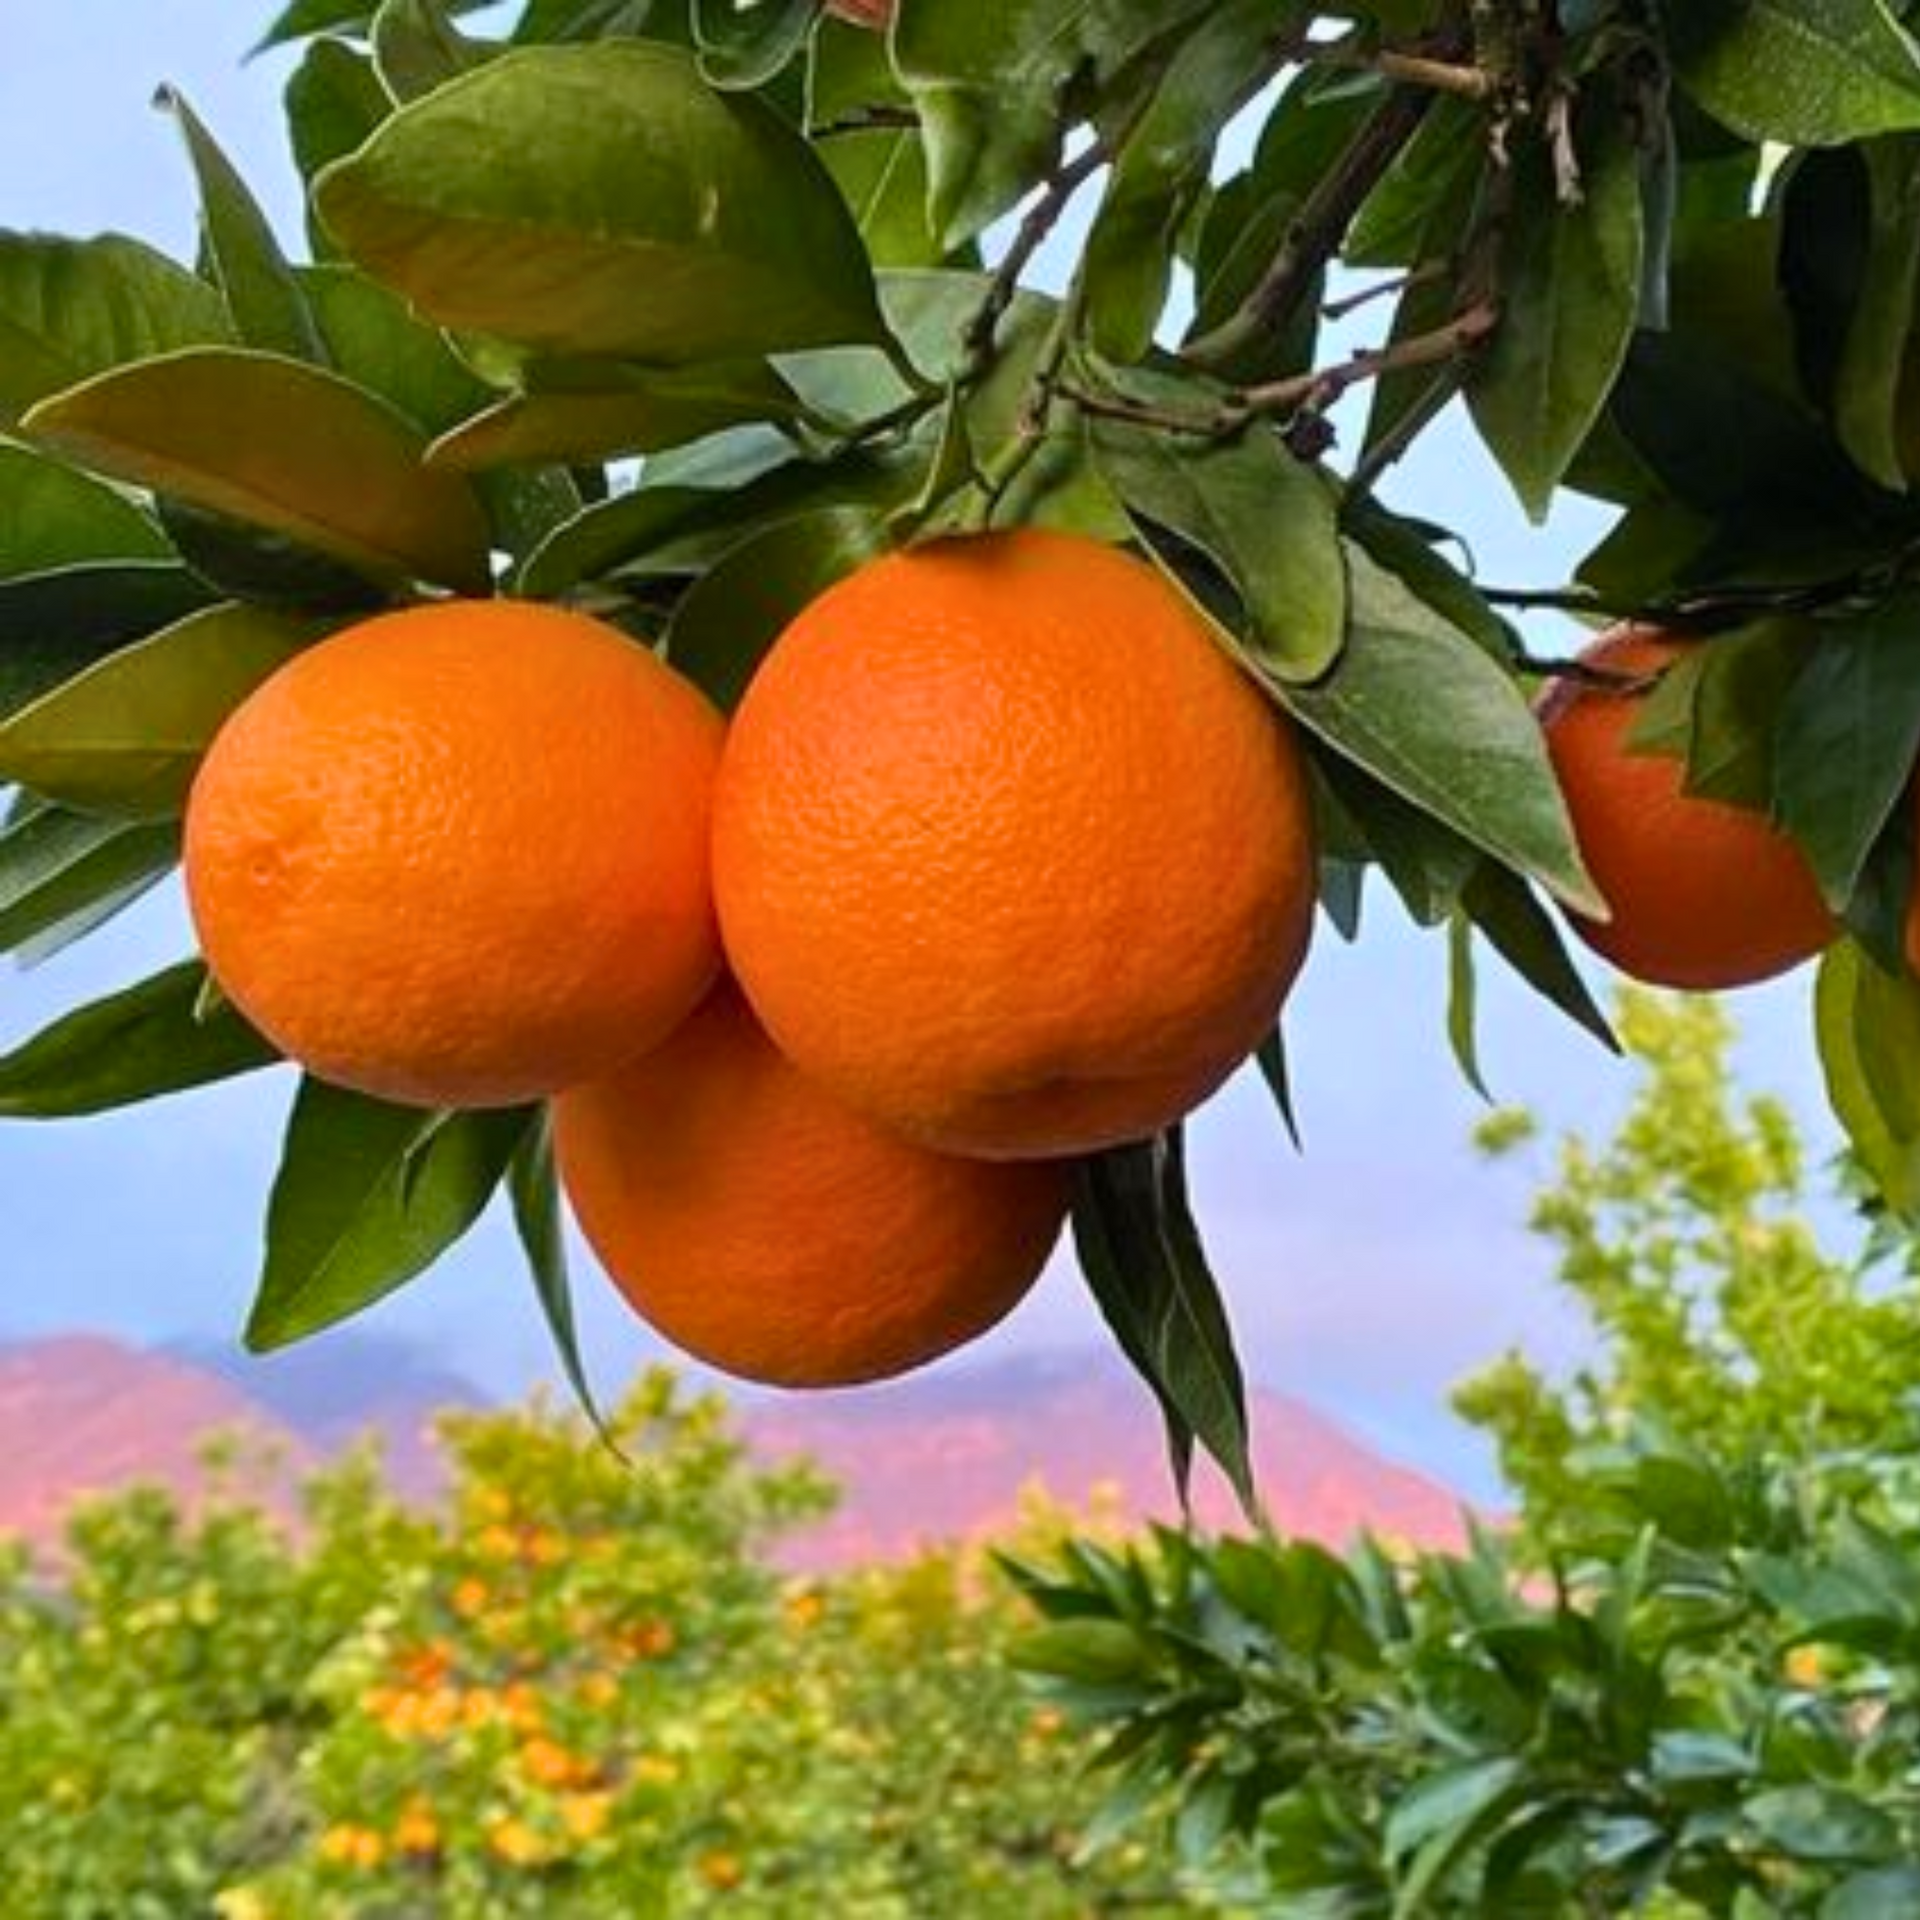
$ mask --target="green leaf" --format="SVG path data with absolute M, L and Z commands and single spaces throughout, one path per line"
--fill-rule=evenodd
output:
M 196 962 L 177 965 L 68 1015 L 0 1059 L 0 1117 L 45 1119 L 85 1116 L 133 1104 L 264 1067 L 278 1058 L 272 1048 L 228 1008 L 203 1021 L 194 1012 L 206 971 Z
M 384 0 L 371 23 L 369 38 L 375 67 L 388 93 L 397 104 L 412 101 L 497 56 L 501 47 L 465 36 L 452 24 L 453 9 L 440 0 Z
M 665 637 L 666 658 L 726 712 L 736 707 L 760 661 L 792 619 L 827 587 L 886 550 L 889 543 L 885 521 L 869 508 L 843 505 L 784 520 L 734 548 L 698 580 L 678 605 Z
M 1851 1876 L 1831 1891 L 1818 1910 L 1818 1920 L 1886 1920 L 1889 1915 L 1920 1911 L 1920 1866 L 1897 1866 L 1867 1870 Z
M 138 897 L 176 863 L 180 839 L 173 823 L 126 822 L 78 813 L 37 801 L 15 812 L 0 831 L 0 952 L 41 955 L 58 947 L 75 926 L 88 932 Z
M 1306 8 L 1296 5 L 1276 8 L 1272 0 L 1223 0 L 1200 16 L 1174 46 L 1147 104 L 1127 131 L 1091 229 L 1082 265 L 1092 345 L 1108 359 L 1125 364 L 1145 358 L 1166 302 L 1179 233 L 1205 187 L 1216 142 L 1251 90 L 1265 81 L 1274 50 L 1294 37 Z
M 86 561 L 166 559 L 172 552 L 155 522 L 126 496 L 54 460 L 22 447 L 0 443 L 0 578 L 48 571 Z
M 1011 1664 L 1019 1671 L 1102 1688 L 1144 1676 L 1151 1668 L 1150 1648 L 1134 1628 L 1118 1620 L 1085 1619 L 1050 1623 L 1023 1634 L 1010 1651 Z
M 1544 518 L 1552 494 L 1599 417 L 1631 342 L 1640 303 L 1643 226 L 1638 153 L 1625 126 L 1610 118 L 1596 121 L 1583 148 L 1582 197 L 1576 206 L 1561 204 L 1552 166 L 1544 152 L 1527 155 L 1515 177 L 1514 204 L 1502 253 L 1502 317 L 1492 342 L 1467 382 L 1468 402 L 1477 426 L 1535 521 Z
M 1197 0 L 1170 7 L 1166 0 L 974 0 L 971 5 L 908 5 L 902 9 L 890 39 L 895 68 L 920 112 L 931 173 L 930 221 L 948 247 L 961 245 L 1013 206 L 1044 174 L 1058 152 L 1063 121 L 1061 94 L 1069 78 L 1083 94 L 1097 94 L 1138 54 L 1161 39 L 1170 39 L 1207 8 Z
M 572 1301 L 558 1183 L 554 1161 L 550 1112 L 542 1108 L 523 1134 L 510 1162 L 507 1179 L 515 1226 L 539 1304 L 564 1371 L 580 1407 L 605 1442 L 614 1444 L 584 1367 Z
M 1466 913 L 1457 910 L 1449 919 L 1449 953 L 1447 1027 L 1450 1046 L 1462 1075 L 1477 1094 L 1491 1104 L 1493 1099 L 1482 1072 L 1478 1056 L 1477 985 L 1473 949 L 1473 923 Z
M 1155 529 L 1165 529 L 1197 548 L 1225 575 L 1239 601 L 1239 616 L 1228 624 L 1233 642 L 1250 665 L 1281 684 L 1322 678 L 1341 652 L 1346 630 L 1347 582 L 1332 493 L 1322 475 L 1295 457 L 1272 430 L 1258 422 L 1232 440 L 1194 444 L 1126 423 L 1103 419 L 1094 422 L 1093 442 L 1105 478 L 1120 497 L 1150 550 L 1155 548 Z M 1173 380 L 1155 380 L 1155 390 L 1181 391 Z
M 1807 1784 L 1778 1788 L 1745 1801 L 1745 1819 L 1765 1841 L 1795 1860 L 1878 1864 L 1894 1862 L 1901 1850 L 1900 1829 L 1889 1814 L 1862 1797 L 1833 1786 Z
M 303 292 L 260 207 L 243 180 L 183 97 L 170 88 L 161 88 L 155 103 L 176 120 L 184 139 L 200 193 L 200 220 L 205 260 L 223 295 L 235 338 L 244 345 L 323 365 L 327 354 Z
M 1609 1023 L 1569 955 L 1557 925 L 1521 879 L 1493 861 L 1481 861 L 1460 892 L 1461 909 L 1525 982 L 1616 1054 L 1622 1051 Z
M 1256 1049 L 1255 1060 L 1284 1126 L 1296 1151 L 1305 1150 L 1292 1087 L 1289 1060 L 1282 1029 L 1277 1027 Z
M 113 234 L 88 240 L 0 232 L 0 425 L 12 423 L 35 401 L 112 367 L 194 345 L 224 342 L 231 337 L 230 323 L 217 290 L 138 241 Z
M 1920 1221 L 1920 983 L 1904 970 L 1897 974 L 1882 970 L 1853 940 L 1841 940 L 1830 948 L 1820 964 L 1815 991 L 1816 1038 L 1831 1107 L 1890 1209 L 1910 1224 Z
M 1920 754 L 1920 651 L 1915 645 L 1920 596 L 1909 589 L 1867 610 L 1820 626 L 1810 657 L 1777 714 L 1774 785 L 1778 819 L 1805 851 L 1830 905 L 1842 910 L 1854 893 L 1872 847 L 1901 799 Z
M 335 367 L 342 376 L 389 403 L 426 434 L 438 435 L 479 410 L 495 396 L 453 349 L 441 331 L 417 321 L 400 298 L 346 266 L 330 265 L 302 269 L 301 281 Z
M 546 461 L 579 462 L 663 450 L 748 422 L 793 420 L 800 410 L 797 396 L 763 359 L 668 370 L 625 368 L 613 362 L 538 363 L 528 370 L 530 386 L 445 432 L 428 451 L 429 464 L 467 471 Z
M 870 257 L 881 268 L 935 267 L 947 257 L 947 250 L 927 219 L 928 175 L 924 145 L 914 128 L 871 128 L 837 133 L 816 142 L 815 150 L 844 196 Z
M 1859 285 L 1850 304 L 1833 393 L 1833 416 L 1841 443 L 1859 466 L 1882 485 L 1895 492 L 1908 488 L 1906 465 L 1920 453 L 1903 430 L 1901 400 L 1920 284 L 1920 141 L 1910 136 L 1873 141 L 1859 149 L 1867 175 L 1870 219 Z
M 381 82 L 371 57 L 333 39 L 318 39 L 310 46 L 286 82 L 285 103 L 289 136 L 301 181 L 309 185 L 325 166 L 358 148 L 393 111 L 394 102 Z M 321 236 L 317 221 L 309 220 L 309 233 Z
M 1514 1757 L 1473 1760 L 1424 1775 L 1398 1798 L 1386 1820 L 1382 1838 L 1388 1857 L 1401 1862 L 1439 1838 L 1470 1832 L 1485 1811 L 1501 1803 L 1524 1776 L 1524 1764 Z
M 180 566 L 154 562 L 80 565 L 0 581 L 0 716 L 12 713 L 127 643 L 173 622 L 206 605 L 211 597 L 203 582 Z
M 1668 13 L 1668 39 L 1677 74 L 1684 87 L 1715 118 L 1750 140 L 1801 146 L 1828 146 L 1920 125 L 1920 51 L 1884 0 L 1690 0 Z
M 1226 1313 L 1200 1243 L 1187 1198 L 1183 1141 L 1177 1128 L 1149 1142 L 1107 1151 L 1083 1161 L 1077 1169 L 1072 1228 L 1083 1273 L 1122 1350 L 1155 1394 L 1166 1423 L 1171 1464 L 1183 1502 L 1188 1497 L 1193 1445 L 1197 1441 L 1218 1462 L 1248 1515 L 1258 1517 L 1244 1383 Z
M 702 74 L 714 86 L 725 89 L 758 89 L 776 78 L 802 50 L 817 13 L 817 0 L 693 0 L 691 19 Z
M 1533 876 L 1575 911 L 1604 919 L 1605 907 L 1582 863 L 1537 723 L 1515 683 L 1472 640 L 1437 615 L 1351 543 L 1346 547 L 1352 606 L 1348 643 L 1333 671 L 1318 686 L 1283 688 L 1284 704 L 1315 734 L 1388 787 L 1515 870 Z
M 321 624 L 231 603 L 206 609 L 99 663 L 0 723 L 0 778 L 68 805 L 122 816 L 164 817 L 181 811 L 194 773 L 215 733 L 238 704 L 322 631 Z
M 264 1270 L 245 1335 L 250 1350 L 267 1351 L 293 1343 L 356 1314 L 417 1276 L 472 1227 L 500 1183 L 531 1122 L 525 1108 L 450 1114 L 394 1106 L 307 1078 L 296 1097 L 269 1209 Z
M 366 33 L 377 10 L 377 0 L 291 0 L 251 51 L 256 54 L 287 43 L 330 32 Z M 456 15 L 471 12 L 490 4 L 492 0 L 450 0 L 448 10 Z
M 99 471 L 293 538 L 381 580 L 423 579 L 481 594 L 489 588 L 489 531 L 481 507 L 463 478 L 422 467 L 423 437 L 399 414 L 341 377 L 293 360 L 236 349 L 194 349 L 112 371 L 36 405 L 22 430 Z
M 859 236 L 836 188 L 803 139 L 755 96 L 713 94 L 684 54 L 651 42 L 516 50 L 399 111 L 355 154 L 329 167 L 314 188 L 320 216 L 348 254 L 438 324 L 497 336 L 551 355 L 609 356 L 678 364 L 885 338 L 873 282 Z

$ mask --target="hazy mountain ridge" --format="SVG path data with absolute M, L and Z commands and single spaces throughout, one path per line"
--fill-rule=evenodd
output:
M 484 1394 L 401 1344 L 366 1335 L 340 1336 L 268 1361 L 200 1349 L 151 1350 L 90 1333 L 0 1345 L 0 1528 L 51 1546 L 74 1498 L 139 1480 L 164 1485 L 192 1503 L 207 1487 L 201 1452 L 211 1432 L 241 1430 L 259 1438 L 272 1461 L 246 1471 L 247 1488 L 286 1511 L 296 1476 L 369 1427 L 381 1436 L 396 1483 L 411 1496 L 429 1497 L 442 1471 L 430 1432 L 434 1415 L 447 1407 L 485 1404 Z M 846 1490 L 836 1515 L 791 1544 L 783 1559 L 819 1568 L 899 1555 L 930 1539 L 973 1537 L 1002 1530 L 1016 1518 L 1024 1493 L 1041 1485 L 1054 1500 L 1137 1518 L 1175 1516 L 1157 1412 L 1143 1388 L 1099 1355 L 976 1363 L 877 1388 L 801 1396 L 740 1395 L 741 1423 L 763 1454 L 811 1454 Z M 1280 1528 L 1338 1546 L 1363 1527 L 1407 1541 L 1448 1545 L 1461 1538 L 1460 1497 L 1433 1478 L 1388 1460 L 1301 1400 L 1257 1390 L 1252 1405 L 1258 1478 Z M 1233 1526 L 1236 1509 L 1218 1476 L 1200 1475 L 1195 1508 L 1209 1525 Z

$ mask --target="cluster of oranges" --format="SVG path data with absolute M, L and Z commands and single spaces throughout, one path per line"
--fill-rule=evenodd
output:
M 743 1377 L 792 1386 L 860 1383 L 919 1365 L 986 1330 L 1031 1287 L 1061 1230 L 1075 1157 L 1155 1133 L 1203 1100 L 1271 1030 L 1307 947 L 1316 886 L 1308 785 L 1289 724 L 1213 644 L 1203 619 L 1151 566 L 1094 540 L 1030 529 L 937 543 L 868 563 L 806 607 L 764 659 L 731 724 L 652 650 L 581 614 L 512 600 L 435 603 L 369 619 L 297 657 L 237 711 L 210 749 L 192 792 L 185 842 L 188 889 L 206 957 L 224 993 L 290 1057 L 338 1085 L 439 1108 L 553 1100 L 561 1179 L 587 1236 L 633 1307 L 684 1350 Z M 1672 662 L 1678 642 L 1646 629 L 1619 629 L 1542 702 L 1541 719 L 1584 855 L 1613 914 L 1577 929 L 1628 974 L 1661 984 L 1714 989 L 1768 976 L 1820 949 L 1835 930 L 1801 854 L 1760 815 L 1684 793 L 1678 762 L 1632 751 L 1635 693 Z
M 683 1349 L 744 1377 L 797 1386 L 869 1381 L 925 1362 L 995 1323 L 1030 1287 L 1060 1233 L 1075 1157 L 1164 1128 L 1212 1091 L 1269 1032 L 1305 953 L 1315 894 L 1304 766 L 1286 721 L 1216 648 L 1196 611 L 1151 566 L 1089 538 L 1023 529 L 931 545 L 870 562 L 806 607 L 765 658 L 731 725 L 649 648 L 579 613 L 510 600 L 426 604 L 360 622 L 296 657 L 235 712 L 204 759 L 187 810 L 185 870 L 198 936 L 221 991 L 288 1056 L 331 1083 L 426 1107 L 501 1106 L 552 1097 L 561 1179 L 587 1236 L 634 1307 Z

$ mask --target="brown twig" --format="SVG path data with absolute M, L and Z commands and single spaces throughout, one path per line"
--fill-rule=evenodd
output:
M 1444 325 L 1376 349 L 1366 349 L 1331 367 L 1244 389 L 1229 402 L 1229 408 L 1246 417 L 1292 413 L 1303 408 L 1322 413 L 1352 387 L 1394 372 L 1442 364 L 1469 354 L 1488 338 L 1498 323 L 1498 308 L 1490 301 L 1481 301 L 1460 312 Z
M 1323 318 L 1332 321 L 1340 320 L 1379 300 L 1401 294 L 1442 277 L 1451 270 L 1451 261 L 1435 260 L 1414 267 L 1406 272 L 1381 281 L 1336 300 L 1323 302 L 1320 311 Z

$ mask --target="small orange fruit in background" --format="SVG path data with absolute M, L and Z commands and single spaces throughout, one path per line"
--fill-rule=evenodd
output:
M 878 1129 L 798 1073 L 768 1040 L 733 986 L 725 982 L 666 1043 L 603 1082 L 565 1094 L 554 1104 L 555 1142 L 562 1183 L 589 1242 L 635 1310 L 667 1338 L 708 1363 L 744 1378 L 790 1387 L 846 1386 L 903 1373 L 965 1343 L 999 1321 L 1033 1285 L 1060 1231 L 1068 1200 L 1068 1172 L 1056 1163 L 998 1164 L 936 1155 Z
M 323 1079 L 379 1096 L 433 1106 L 513 1105 L 599 1074 L 658 1039 L 699 1002 L 720 964 L 708 872 L 710 802 L 723 725 L 703 696 L 641 646 L 603 624 L 563 610 L 507 600 L 423 605 L 361 622 L 298 656 L 246 701 L 217 736 L 194 782 L 186 823 L 185 864 L 190 903 L 205 956 L 224 993 L 275 1045 Z
M 1572 921 L 1581 939 L 1625 973 L 1649 984 L 1696 990 L 1724 990 L 1772 978 L 1825 949 L 1838 930 L 1798 846 L 1756 811 L 1684 792 L 1684 767 L 1672 756 L 1635 752 L 1627 740 L 1640 711 L 1640 693 L 1582 685 L 1563 678 L 1541 699 L 1539 715 L 1585 863 L 1612 912 L 1609 922 Z M 1628 678 L 1652 676 L 1684 655 L 1684 644 L 1647 627 L 1619 627 L 1605 633 L 1579 656 L 1585 664 Z
M 1288 724 L 1220 651 L 1189 604 L 1149 565 L 1090 538 L 1031 529 L 939 543 L 876 560 L 837 584 L 800 613 L 763 662 L 733 722 L 715 801 L 715 889 L 730 966 L 779 1047 L 848 1103 L 933 1148 L 988 1157 L 1050 1157 L 1150 1135 L 1208 1095 L 1270 1030 L 1308 944 L 1315 880 L 1306 779 Z

